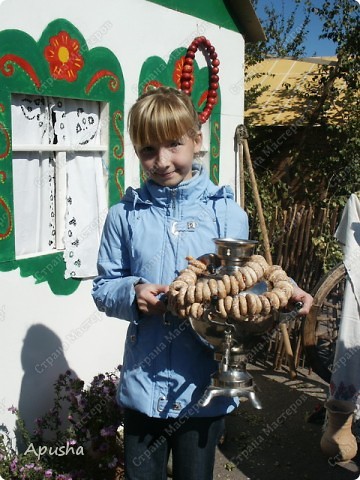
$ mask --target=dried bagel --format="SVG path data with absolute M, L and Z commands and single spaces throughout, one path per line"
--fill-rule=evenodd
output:
M 293 293 L 293 286 L 285 271 L 279 265 L 269 266 L 265 259 L 260 255 L 252 255 L 247 261 L 230 275 L 212 277 L 208 272 L 205 264 L 191 256 L 187 257 L 188 265 L 169 286 L 168 301 L 168 310 L 182 318 L 190 316 L 195 319 L 200 319 L 212 309 L 219 317 L 225 319 L 229 318 L 238 321 L 261 321 L 261 316 L 268 316 L 272 310 L 277 310 L 286 306 Z M 246 291 L 260 281 L 265 281 L 268 290 L 260 295 Z

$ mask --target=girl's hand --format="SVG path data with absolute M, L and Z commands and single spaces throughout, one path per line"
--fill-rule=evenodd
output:
M 164 314 L 167 309 L 165 303 L 157 298 L 157 294 L 158 295 L 162 293 L 166 294 L 170 288 L 166 285 L 152 284 L 143 283 L 145 284 L 138 284 L 134 287 L 136 295 L 138 307 L 140 311 L 145 314 Z
M 303 290 L 299 287 L 298 286 L 294 286 L 294 291 L 291 300 L 294 303 L 298 302 L 302 302 L 303 304 L 302 308 L 299 310 L 298 314 L 301 315 L 307 315 L 309 312 L 313 302 L 313 297 L 308 293 Z

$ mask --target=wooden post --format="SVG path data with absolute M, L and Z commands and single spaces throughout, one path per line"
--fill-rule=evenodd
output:
M 256 179 L 253 167 L 248 144 L 248 134 L 245 125 L 238 125 L 236 129 L 236 139 L 240 150 L 241 145 L 243 147 L 244 155 L 249 174 L 252 191 L 259 219 L 260 227 L 263 236 L 264 252 L 264 256 L 269 265 L 272 265 L 272 259 L 269 239 L 264 216 Z M 295 379 L 297 375 L 296 370 L 293 353 L 288 332 L 287 327 L 283 322 L 280 327 L 283 339 L 283 342 L 289 362 L 290 376 L 291 379 Z
M 272 265 L 272 260 L 269 240 L 260 197 L 258 190 L 255 174 L 252 163 L 248 144 L 247 140 L 248 136 L 246 128 L 243 124 L 236 127 L 236 137 L 238 144 L 243 146 L 244 151 L 244 155 L 249 174 L 253 195 L 259 218 L 260 226 L 263 238 L 264 248 L 264 254 L 265 258 L 270 265 Z
M 245 185 L 244 164 L 244 151 L 242 143 L 238 144 L 237 149 L 238 147 L 239 165 L 239 174 L 240 194 L 240 205 L 244 210 L 245 206 Z

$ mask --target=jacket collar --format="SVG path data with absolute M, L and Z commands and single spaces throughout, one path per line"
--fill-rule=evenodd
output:
M 166 187 L 160 186 L 151 180 L 146 181 L 144 185 L 139 189 L 128 188 L 122 200 L 125 202 L 131 202 L 135 205 L 136 203 L 161 206 L 165 207 L 169 205 L 172 200 L 187 202 L 202 201 L 206 202 L 208 198 L 233 198 L 233 194 L 229 186 L 221 187 L 216 186 L 209 180 L 207 170 L 201 164 L 193 164 L 193 175 L 191 179 L 185 181 L 174 187 Z

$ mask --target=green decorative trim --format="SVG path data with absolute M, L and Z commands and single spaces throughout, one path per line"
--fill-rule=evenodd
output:
M 187 49 L 183 48 L 178 48 L 172 52 L 167 63 L 161 58 L 157 56 L 149 57 L 143 64 L 140 74 L 138 88 L 138 95 L 142 94 L 149 88 L 157 87 L 163 85 L 180 89 L 180 81 L 183 63 Z M 209 119 L 210 125 L 210 177 L 213 182 L 218 184 L 219 180 L 220 147 L 220 122 L 221 100 L 220 87 L 218 93 L 218 102 L 215 106 Z M 209 81 L 209 71 L 207 67 L 199 68 L 196 61 L 194 61 L 194 82 L 191 94 L 192 100 L 197 111 L 201 112 L 205 106 Z M 144 181 L 144 175 L 141 170 L 140 177 Z
M 196 0 L 198 1 L 190 0 L 147 0 L 149 1 L 163 6 L 167 8 L 197 17 L 209 22 L 215 24 L 233 31 L 239 32 L 239 29 L 223 0 Z
M 51 290 L 55 294 L 59 294 L 63 295 L 72 294 L 78 287 L 81 281 L 80 279 L 64 279 L 65 265 L 62 253 L 58 251 L 58 253 L 41 256 L 17 261 L 21 276 L 24 277 L 32 276 L 36 279 L 36 284 L 40 283 L 47 282 Z
M 220 113 L 214 109 L 211 119 L 210 147 L 210 178 L 217 186 L 219 182 L 220 155 Z
M 17 93 L 89 100 L 108 103 L 109 109 L 109 205 L 116 203 L 121 197 L 124 191 L 124 144 L 123 140 L 124 122 L 123 116 L 124 102 L 124 81 L 122 71 L 118 60 L 110 50 L 102 47 L 89 49 L 84 38 L 74 25 L 64 19 L 56 19 L 47 26 L 38 42 L 21 30 L 5 30 L 0 32 L 0 271 L 9 271 L 19 267 L 21 276 L 34 276 L 37 283 L 46 281 L 55 294 L 70 294 L 78 288 L 80 281 L 75 279 L 64 279 L 65 264 L 61 252 L 53 254 L 16 261 L 15 256 L 15 240 L 14 236 L 11 135 L 11 93 Z M 39 272 L 43 272 L 40 279 Z

